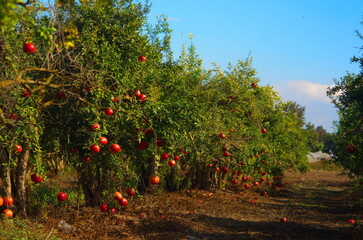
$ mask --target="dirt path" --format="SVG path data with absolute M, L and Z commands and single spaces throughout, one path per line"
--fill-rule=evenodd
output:
M 351 182 L 348 178 L 337 176 L 338 172 L 312 170 L 306 174 L 288 173 L 284 181 L 287 183 L 275 197 L 270 197 L 251 195 L 232 194 L 227 191 L 217 192 L 201 206 L 194 206 L 195 215 L 181 214 L 180 218 L 185 220 L 175 224 L 172 219 L 166 224 L 159 223 L 159 231 L 149 235 L 150 239 L 167 239 L 172 237 L 166 230 L 164 237 L 162 231 L 174 226 L 176 231 L 173 236 L 177 239 L 363 239 L 363 235 L 359 238 L 359 231 L 353 230 L 353 235 L 349 235 L 353 227 L 347 223 L 346 219 L 357 219 L 363 213 L 353 206 L 353 196 L 347 192 Z M 282 217 L 286 217 L 288 222 L 282 223 L 278 220 Z M 190 202 L 198 201 L 196 195 Z M 183 234 L 177 234 L 178 230 L 182 230 Z M 255 200 L 255 204 L 250 204 L 251 200 Z M 202 193 L 201 199 L 204 201 Z
M 290 173 L 286 174 L 283 188 L 273 196 L 265 196 L 263 187 L 259 186 L 260 194 L 250 191 L 237 192 L 232 190 L 214 191 L 202 191 L 196 190 L 179 193 L 162 193 L 156 196 L 147 196 L 142 199 L 131 201 L 130 205 L 122 214 L 113 216 L 109 219 L 93 217 L 100 214 L 95 210 L 78 215 L 78 220 L 72 223 L 73 216 L 69 216 L 69 221 L 80 231 L 75 235 L 66 237 L 73 239 L 185 239 L 193 240 L 204 239 L 210 240 L 215 239 L 309 239 L 363 239 L 362 223 L 358 222 L 354 227 L 347 223 L 347 219 L 355 219 L 362 218 L 363 214 L 362 208 L 355 207 L 354 195 L 348 192 L 351 182 L 348 178 L 337 176 L 338 172 L 312 170 L 306 174 Z M 286 216 L 287 222 L 282 224 L 279 219 Z M 87 225 L 81 223 L 88 221 Z
M 338 176 L 338 172 L 313 170 L 305 174 L 287 174 L 285 180 L 287 184 L 275 198 L 270 198 L 269 201 L 263 202 L 259 207 L 263 212 L 273 208 L 276 214 L 288 219 L 288 223 L 282 224 L 276 222 L 276 217 L 269 217 L 263 221 L 256 227 L 257 233 L 253 238 L 258 239 L 266 239 L 265 236 L 269 239 L 363 239 L 363 235 L 358 237 L 360 233 L 354 229 L 352 235 L 352 226 L 347 223 L 347 219 L 356 219 L 362 216 L 362 210 L 354 206 L 355 201 L 352 194 L 347 191 L 351 185 L 351 180 L 343 176 Z

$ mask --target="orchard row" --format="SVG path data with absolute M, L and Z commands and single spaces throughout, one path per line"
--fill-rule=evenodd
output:
M 260 86 L 256 71 L 252 66 L 252 59 L 248 58 L 223 71 L 219 68 L 204 70 L 191 39 L 189 47 L 184 46 L 179 58 L 174 60 L 170 47 L 170 30 L 165 19 L 160 19 L 153 27 L 146 22 L 149 6 L 129 1 L 115 1 L 102 7 L 80 1 L 71 7 L 55 6 L 56 11 L 34 8 L 20 13 L 18 26 L 5 27 L 1 53 L 7 59 L 0 58 L 1 71 L 0 100 L 0 163 L 1 195 L 14 198 L 18 213 L 24 216 L 29 205 L 41 205 L 46 203 L 29 201 L 28 197 L 48 183 L 47 179 L 60 173 L 65 169 L 71 169 L 73 179 L 82 189 L 82 204 L 101 207 L 104 212 L 111 211 L 114 201 L 113 192 L 127 192 L 131 188 L 138 195 L 160 191 L 175 191 L 193 188 L 223 188 L 227 185 L 246 189 L 272 188 L 279 187 L 285 170 L 306 170 L 307 136 L 304 126 L 303 108 L 294 102 L 283 102 L 271 86 Z M 121 207 L 128 203 L 125 198 L 117 201 Z M 69 195 L 66 189 L 60 186 L 57 191 Z M 27 19 L 32 19 L 33 28 L 29 29 Z M 66 201 L 67 195 L 61 195 L 58 200 Z M 30 186 L 29 176 L 34 185 Z

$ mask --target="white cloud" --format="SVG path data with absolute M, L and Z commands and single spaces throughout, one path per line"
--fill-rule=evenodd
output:
M 317 101 L 330 102 L 330 99 L 327 97 L 326 92 L 328 87 L 331 87 L 335 85 L 330 85 L 310 82 L 308 81 L 297 81 L 295 80 L 291 81 L 292 80 L 288 81 L 284 84 L 280 84 L 277 86 L 277 90 L 280 91 L 282 96 L 284 97 L 284 95 L 290 96 L 294 96 L 294 98 L 302 99 L 305 101 L 310 101 L 308 100 Z
M 277 91 L 284 101 L 295 101 L 300 105 L 306 107 L 305 118 L 306 116 L 306 122 L 312 122 L 317 126 L 321 125 L 329 131 L 333 131 L 332 124 L 333 121 L 338 120 L 338 116 L 335 108 L 330 99 L 327 97 L 326 92 L 328 87 L 333 87 L 334 85 L 323 84 L 300 80 L 292 80 L 284 82 L 275 85 L 274 88 Z
M 298 95 L 306 96 L 307 100 L 313 100 L 317 101 L 330 102 L 330 100 L 326 94 L 327 89 L 328 87 L 332 87 L 334 85 L 328 85 L 319 83 L 315 83 L 306 81 L 288 81 L 287 83 L 287 87 L 290 91 L 294 92 L 295 90 Z

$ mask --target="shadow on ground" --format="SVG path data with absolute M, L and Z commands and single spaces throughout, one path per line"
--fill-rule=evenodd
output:
M 193 240 L 202 239 L 216 240 L 223 239 L 227 240 L 246 239 L 264 239 L 280 240 L 287 239 L 325 239 L 329 240 L 336 239 L 358 239 L 348 234 L 351 232 L 351 228 L 347 227 L 335 228 L 327 228 L 322 225 L 301 223 L 289 222 L 284 223 L 273 221 L 264 221 L 260 222 L 244 221 L 227 218 L 213 217 L 205 215 L 200 215 L 195 217 L 194 221 L 199 225 L 202 221 L 206 226 L 207 231 L 195 229 L 191 226 L 172 221 L 166 222 L 153 223 L 154 227 L 145 225 L 144 230 L 149 229 L 141 234 L 148 237 L 145 239 L 189 239 Z

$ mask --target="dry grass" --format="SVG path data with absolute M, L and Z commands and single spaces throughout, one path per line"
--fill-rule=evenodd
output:
M 355 205 L 356 196 L 348 191 L 351 186 L 351 180 L 344 176 L 338 176 L 339 171 L 313 170 L 305 174 L 295 173 L 285 173 L 283 188 L 270 192 L 268 197 L 260 193 L 266 190 L 263 185 L 247 191 L 241 188 L 232 187 L 226 190 L 217 190 L 205 191 L 195 190 L 144 196 L 142 199 L 129 200 L 129 206 L 113 216 L 103 214 L 97 209 L 85 208 L 79 209 L 55 209 L 44 224 L 48 229 L 55 228 L 60 220 L 64 220 L 76 228 L 78 232 L 67 234 L 61 231 L 57 234 L 64 239 L 226 239 L 363 239 L 363 233 L 360 221 L 353 226 L 347 223 L 347 219 L 358 219 L 362 217 L 362 209 Z M 284 224 L 278 220 L 283 216 L 289 220 Z M 255 200 L 255 204 L 251 204 L 251 200 Z

